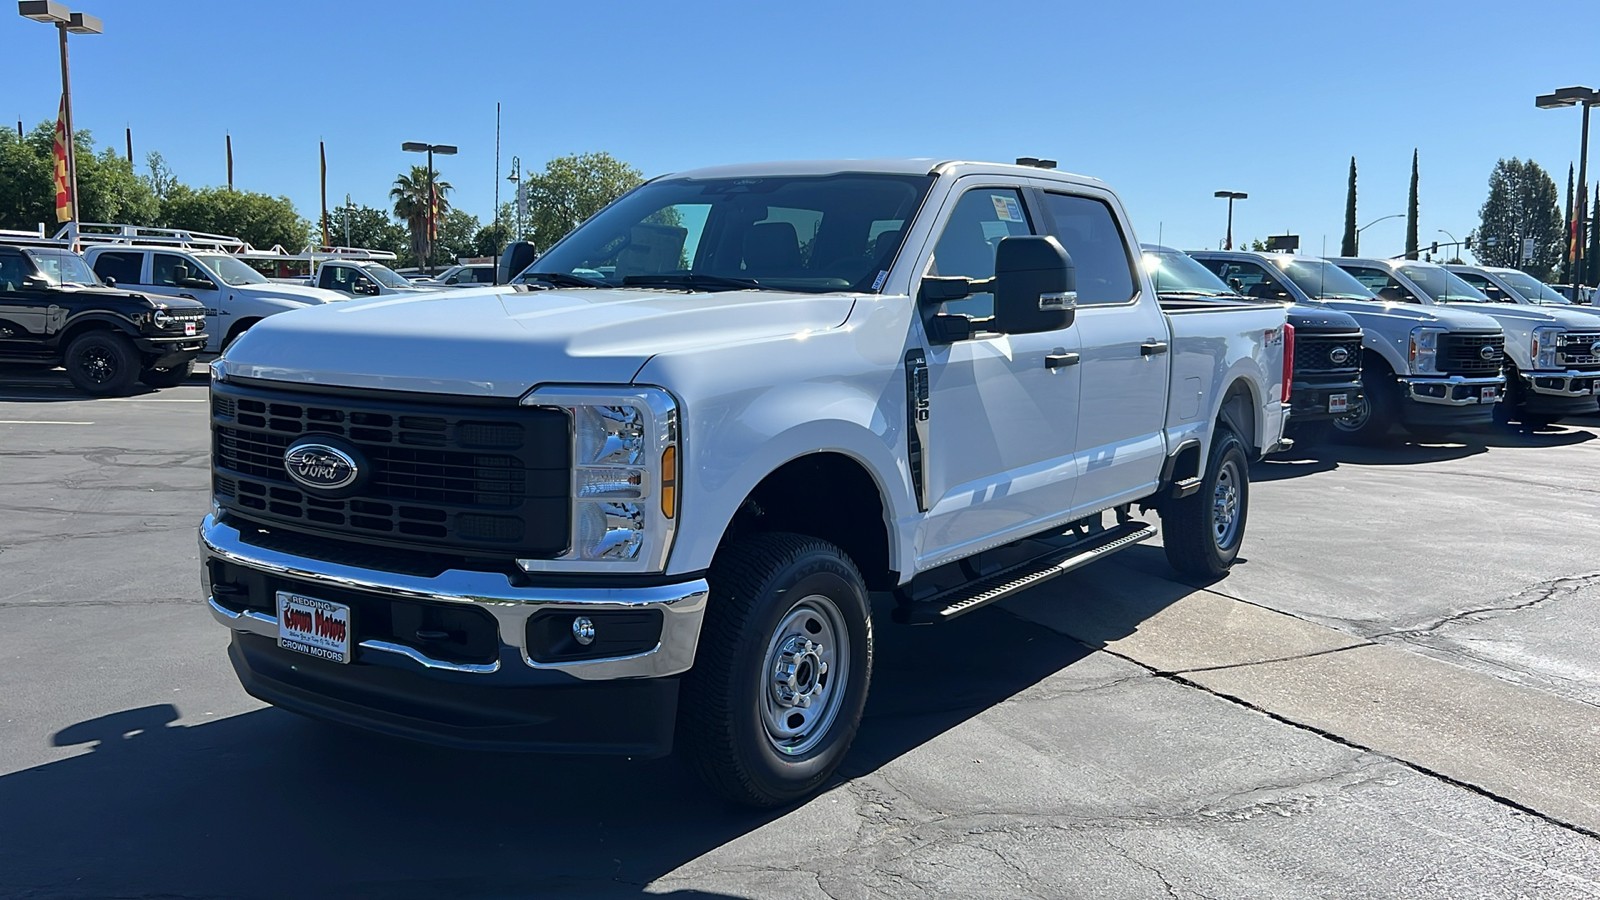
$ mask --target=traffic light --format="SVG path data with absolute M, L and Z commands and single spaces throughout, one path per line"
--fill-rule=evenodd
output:
M 1430 248 L 1430 253 L 1436 254 L 1438 251 L 1439 245 L 1437 241 L 1433 241 Z
M 1466 238 L 1463 243 L 1464 248 L 1468 250 L 1472 248 L 1473 241 L 1473 237 L 1469 234 Z

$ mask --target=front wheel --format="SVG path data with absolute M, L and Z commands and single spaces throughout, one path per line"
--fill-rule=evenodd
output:
M 1218 427 L 1201 487 L 1196 493 L 1168 504 L 1162 513 L 1164 547 L 1169 564 L 1181 573 L 1203 577 L 1218 577 L 1227 573 L 1238 556 L 1247 519 L 1249 494 L 1248 460 L 1243 443 L 1230 429 Z
M 129 341 L 119 334 L 106 331 L 92 331 L 76 337 L 68 347 L 64 362 L 69 378 L 80 390 L 93 395 L 124 395 L 132 391 L 140 370 L 138 353 Z
M 805 796 L 820 787 L 836 770 L 858 731 L 871 677 L 873 641 L 867 592 L 861 575 L 845 553 L 827 541 L 795 534 L 767 533 L 744 538 L 720 552 L 709 574 L 711 593 L 694 666 L 684 678 L 677 731 L 688 762 L 714 791 L 736 802 L 761 808 L 779 805 Z
M 1356 412 L 1332 420 L 1332 433 L 1342 441 L 1369 445 L 1383 443 L 1389 440 L 1394 427 L 1399 421 L 1400 385 L 1387 373 L 1367 368 L 1362 375 L 1364 402 Z

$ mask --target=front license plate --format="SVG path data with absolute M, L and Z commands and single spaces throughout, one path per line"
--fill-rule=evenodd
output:
M 348 605 L 308 597 L 280 590 L 276 593 L 277 605 L 278 633 L 277 643 L 279 647 L 338 663 L 350 663 L 351 653 L 350 609 Z
M 1331 414 L 1342 414 L 1348 411 L 1348 394 L 1333 394 L 1328 396 L 1328 412 Z
M 1500 389 L 1496 386 L 1482 387 L 1480 393 L 1480 403 L 1492 403 L 1497 402 Z
M 194 336 L 197 332 L 197 327 L 196 323 L 191 322 L 187 322 L 184 324 L 185 336 Z

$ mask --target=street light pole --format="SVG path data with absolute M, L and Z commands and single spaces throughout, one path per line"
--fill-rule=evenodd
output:
M 80 217 L 68 54 L 68 33 L 91 34 L 103 34 L 103 24 L 96 16 L 72 12 L 62 3 L 51 0 L 18 0 L 18 15 L 43 23 L 55 25 L 58 31 L 62 92 L 62 122 L 65 132 L 65 153 L 70 214 L 69 226 L 69 242 L 75 246 L 78 235 Z
M 507 180 L 516 184 L 514 203 L 514 222 L 515 240 L 520 241 L 522 237 L 522 214 L 525 200 L 521 181 L 520 158 L 514 155 L 512 159 L 511 170 Z
M 1582 112 L 1578 180 L 1576 203 L 1569 213 L 1571 220 L 1569 224 L 1568 238 L 1571 243 L 1567 256 L 1569 261 L 1567 280 L 1575 284 L 1581 283 L 1577 273 L 1581 272 L 1585 247 L 1585 229 L 1587 200 L 1586 171 L 1590 110 L 1594 105 L 1600 105 L 1600 91 L 1583 86 L 1560 88 L 1550 94 L 1536 96 L 1536 108 L 1551 109 L 1577 105 L 1582 106 Z
M 1403 217 L 1406 214 L 1390 214 L 1371 221 L 1367 225 L 1359 227 L 1356 231 L 1356 249 L 1359 254 L 1359 246 L 1360 234 L 1365 230 L 1380 222 L 1390 219 Z
M 426 229 L 424 243 L 428 249 L 422 262 L 425 274 L 432 275 L 431 258 L 433 249 L 435 193 L 435 181 L 433 163 L 433 156 L 436 151 L 441 155 L 454 155 L 459 151 L 455 145 L 433 144 L 418 142 L 404 142 L 401 149 L 406 152 L 426 152 L 427 190 L 426 201 Z
M 1227 199 L 1228 203 L 1227 222 L 1227 227 L 1224 250 L 1232 250 L 1232 230 L 1233 208 L 1234 201 L 1248 199 L 1248 194 L 1244 192 L 1225 190 L 1214 191 L 1214 197 Z

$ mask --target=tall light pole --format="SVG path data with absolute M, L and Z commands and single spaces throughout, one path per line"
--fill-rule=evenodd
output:
M 1356 245 L 1357 251 L 1359 254 L 1359 246 L 1360 234 L 1365 230 L 1380 222 L 1391 219 L 1404 217 L 1407 214 L 1391 214 L 1370 221 L 1367 225 L 1359 227 L 1356 231 Z
M 455 145 L 432 144 L 420 142 L 404 142 L 401 149 L 406 152 L 425 152 L 427 156 L 427 167 L 426 224 L 425 241 L 427 248 L 426 258 L 422 261 L 425 274 L 432 275 L 431 259 L 435 229 L 434 216 L 435 198 L 433 156 L 436 152 L 441 155 L 454 155 L 459 151 Z
M 1536 106 L 1541 109 L 1550 109 L 1578 105 L 1582 107 L 1582 116 L 1577 197 L 1574 207 L 1569 213 L 1570 217 L 1568 239 L 1572 245 L 1569 249 L 1567 280 L 1574 284 L 1580 283 L 1580 278 L 1575 276 L 1581 269 L 1585 246 L 1584 224 L 1587 220 L 1585 213 L 1587 203 L 1586 168 L 1590 110 L 1593 106 L 1600 105 L 1600 91 L 1583 86 L 1560 88 L 1552 93 L 1536 97 Z
M 345 243 L 345 247 L 351 247 L 350 228 L 350 216 L 357 208 L 351 199 L 351 195 L 347 193 L 344 207 Z
M 104 33 L 101 21 L 95 16 L 70 11 L 64 4 L 53 0 L 18 0 L 18 11 L 21 16 L 43 23 L 55 25 L 58 31 L 62 90 L 63 123 L 65 130 L 65 151 L 70 212 L 69 241 L 75 245 L 78 237 L 79 209 L 67 42 L 67 33 L 90 34 Z
M 521 180 L 520 161 L 519 157 L 514 155 L 512 159 L 511 170 L 507 180 L 517 185 L 515 191 L 514 222 L 515 240 L 520 241 L 522 237 L 522 228 L 521 228 L 523 209 L 525 202 Z
M 1227 229 L 1224 250 L 1232 250 L 1232 230 L 1233 208 L 1234 201 L 1248 199 L 1248 194 L 1244 192 L 1224 190 L 1214 191 L 1214 197 L 1221 198 L 1226 198 L 1228 202 Z

